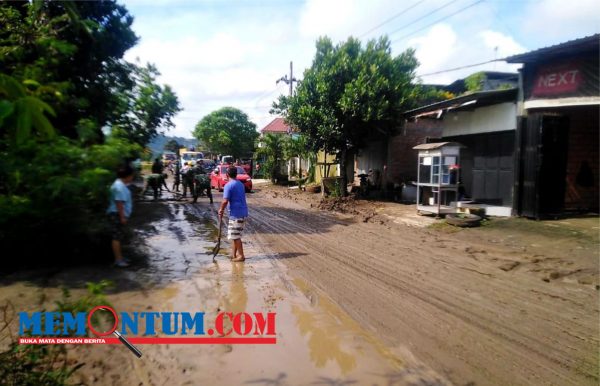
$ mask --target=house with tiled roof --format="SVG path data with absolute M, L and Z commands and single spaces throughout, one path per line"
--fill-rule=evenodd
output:
M 290 125 L 286 124 L 283 118 L 278 117 L 273 120 L 262 129 L 261 130 L 261 134 L 265 135 L 266 134 L 291 134 L 292 131 Z
M 274 119 L 268 124 L 260 130 L 261 136 L 258 143 L 259 148 L 264 146 L 262 140 L 267 135 L 283 135 L 294 136 L 298 135 L 291 127 L 290 125 L 285 122 L 284 118 L 279 117 Z M 308 161 L 298 157 L 294 157 L 287 161 L 287 164 L 282 164 L 280 174 L 289 178 L 288 176 L 296 176 L 305 174 L 309 166 Z M 264 163 L 263 159 L 260 163 Z

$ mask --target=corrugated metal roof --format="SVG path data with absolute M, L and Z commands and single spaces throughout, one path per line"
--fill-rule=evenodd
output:
M 436 111 L 450 108 L 455 109 L 465 106 L 469 106 L 470 108 L 477 107 L 510 101 L 516 101 L 517 95 L 517 88 L 502 90 L 496 90 L 476 92 L 447 100 L 424 106 L 404 112 L 404 116 L 408 118 L 417 116 L 427 112 L 434 112 Z
M 454 146 L 463 147 L 465 146 L 461 144 L 456 142 L 434 142 L 436 143 L 431 143 L 421 144 L 413 147 L 413 149 L 420 150 L 431 150 L 440 148 L 446 146 Z
M 505 61 L 509 63 L 525 63 L 537 61 L 543 58 L 560 56 L 565 55 L 569 55 L 588 52 L 598 52 L 600 44 L 600 34 L 596 34 L 585 37 L 546 47 L 525 53 L 511 56 L 506 58 Z

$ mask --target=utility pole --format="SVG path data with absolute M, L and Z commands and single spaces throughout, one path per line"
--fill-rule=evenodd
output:
M 297 79 L 293 77 L 293 63 L 294 62 L 290 61 L 290 72 L 289 79 L 287 75 L 287 74 L 276 81 L 276 85 L 277 84 L 281 81 L 289 85 L 289 96 L 293 96 L 293 83 L 296 82 L 297 84 Z
M 293 83 L 296 82 L 297 84 L 297 79 L 293 77 L 293 63 L 294 62 L 290 61 L 290 72 L 289 77 L 286 75 L 277 80 L 276 83 L 277 84 L 281 81 L 282 81 L 289 85 L 289 96 L 292 97 L 293 95 Z M 299 155 L 298 158 L 298 173 L 300 176 L 301 172 L 301 166 L 300 162 L 301 162 Z M 290 173 L 290 165 L 291 160 L 288 160 L 288 176 Z M 288 135 L 292 134 L 291 130 L 289 130 Z

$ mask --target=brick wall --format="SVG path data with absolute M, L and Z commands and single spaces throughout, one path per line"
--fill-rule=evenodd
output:
M 568 113 L 570 125 L 569 130 L 569 135 L 567 169 L 567 186 L 565 196 L 565 209 L 575 209 L 598 210 L 599 198 L 599 122 L 599 110 L 597 106 L 591 106 L 589 107 L 581 107 L 569 109 Z M 592 173 L 593 178 L 591 187 L 582 186 L 578 182 L 578 176 L 582 177 L 582 165 L 587 164 Z
M 388 144 L 387 183 L 400 183 L 417 180 L 417 151 L 411 148 L 417 145 L 425 142 L 426 137 L 439 138 L 442 136 L 442 127 L 443 121 L 432 119 L 424 119 L 414 122 L 406 122 L 400 134 L 390 138 Z

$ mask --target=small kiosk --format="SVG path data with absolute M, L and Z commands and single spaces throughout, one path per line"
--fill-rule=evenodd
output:
M 413 149 L 418 150 L 418 164 L 417 195 L 416 200 L 418 213 L 431 213 L 436 215 L 457 213 L 456 203 L 459 199 L 459 182 L 460 148 L 464 146 L 455 142 L 442 142 L 417 145 Z

